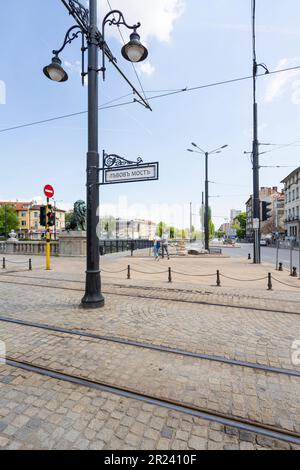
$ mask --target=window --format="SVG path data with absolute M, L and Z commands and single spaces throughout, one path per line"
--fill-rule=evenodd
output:
M 26 212 L 22 212 L 21 215 L 22 217 L 26 217 L 27 212 L 26 214 Z
M 23 227 L 26 226 L 26 221 L 22 221 L 22 225 Z

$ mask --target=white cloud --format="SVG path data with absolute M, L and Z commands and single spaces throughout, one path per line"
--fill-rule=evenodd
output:
M 111 0 L 110 3 L 113 9 L 119 9 L 123 12 L 126 22 L 131 25 L 141 22 L 140 32 L 143 43 L 150 38 L 155 38 L 159 41 L 164 42 L 171 42 L 171 34 L 174 28 L 174 22 L 183 15 L 185 4 L 185 0 Z M 107 0 L 99 0 L 99 20 L 102 21 L 103 17 L 109 10 Z M 113 35 L 119 38 L 118 28 L 115 26 L 107 26 L 106 30 L 106 34 Z M 129 34 L 129 30 L 126 32 Z
M 299 80 L 294 80 L 300 76 L 300 70 L 290 70 L 292 71 L 283 72 L 276 75 L 269 82 L 266 89 L 265 98 L 265 102 L 269 103 L 273 102 L 275 98 L 279 98 L 291 88 L 294 88 Z M 280 60 L 275 69 L 278 70 L 284 68 L 288 68 L 293 66 L 297 64 L 298 58 L 285 58 Z M 292 95 L 299 95 L 296 90 Z M 296 87 L 299 88 L 299 83 Z M 292 102 L 294 102 L 293 99 L 292 97 Z
M 82 67 L 81 61 L 77 61 L 73 62 L 74 63 L 68 61 L 64 61 L 64 65 L 66 69 L 66 71 L 72 74 L 77 74 L 81 79 Z M 84 79 L 84 83 L 86 86 L 88 82 L 88 78 L 86 75 Z
M 155 67 L 149 62 L 145 62 L 147 63 L 140 64 L 138 67 L 138 71 L 140 75 L 143 74 L 149 77 L 155 72 Z

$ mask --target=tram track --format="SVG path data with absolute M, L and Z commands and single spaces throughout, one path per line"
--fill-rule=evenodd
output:
M 108 295 L 143 299 L 156 300 L 189 304 L 196 305 L 204 305 L 225 308 L 248 310 L 263 312 L 277 313 L 291 315 L 300 315 L 300 308 L 299 312 L 287 310 L 271 309 L 263 307 L 245 306 L 246 305 L 224 303 L 210 302 L 202 300 L 195 300 L 179 298 L 174 298 L 149 295 L 144 295 L 120 292 L 115 292 L 104 290 L 102 290 L 102 293 Z M 53 289 L 78 292 L 84 292 L 84 288 L 80 288 L 60 286 L 23 282 L 9 281 L 0 279 L 0 283 L 39 288 Z M 81 281 L 61 280 L 59 282 L 79 283 Z M 136 286 L 136 290 L 143 288 L 139 286 Z M 47 279 L 48 283 L 54 280 L 52 279 Z M 118 286 L 125 289 L 128 287 L 126 286 Z M 7 277 L 13 277 L 12 275 Z M 36 278 L 30 277 L 32 279 Z
M 132 340 L 119 337 L 100 335 L 75 329 L 70 329 L 52 325 L 27 321 L 13 318 L 0 316 L 0 322 L 38 329 L 53 332 L 71 335 L 71 336 L 87 338 L 107 342 L 144 349 L 186 357 L 213 362 L 252 369 L 266 372 L 300 378 L 300 371 L 292 369 L 281 368 L 239 360 L 226 358 L 221 356 L 203 354 L 162 345 Z
M 173 400 L 164 398 L 123 387 L 116 386 L 105 382 L 92 380 L 75 375 L 57 371 L 46 367 L 42 367 L 35 364 L 11 357 L 6 357 L 6 365 L 11 367 L 44 376 L 96 390 L 116 395 L 120 397 L 127 398 L 143 402 L 148 404 L 165 408 L 209 421 L 218 423 L 222 425 L 235 428 L 241 431 L 246 431 L 289 443 L 295 445 L 300 446 L 300 434 L 283 428 L 265 424 L 219 412 L 213 412 L 209 410 Z

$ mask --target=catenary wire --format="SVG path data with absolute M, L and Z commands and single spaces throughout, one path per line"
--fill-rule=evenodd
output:
M 251 74 L 250 76 L 247 76 L 234 79 L 226 80 L 198 86 L 194 87 L 186 87 L 178 90 L 156 95 L 148 98 L 148 101 L 165 97 L 172 96 L 186 92 L 190 92 L 213 87 L 218 86 L 235 83 L 248 80 L 253 78 Z M 81 111 L 42 120 L 36 121 L 7 128 L 0 129 L 0 133 L 1 133 L 42 124 L 58 120 L 60 120 L 80 115 L 87 114 L 87 111 Z M 108 103 L 103 104 L 99 108 L 99 110 L 103 110 L 115 108 L 125 106 L 136 102 L 133 98 L 133 100 L 113 105 L 107 105 Z M 300 70 L 300 65 L 298 66 L 276 70 L 267 74 L 269 75 L 286 72 L 293 70 Z M 264 73 L 262 73 L 257 75 L 257 77 L 264 77 L 268 76 Z M 111 101 L 117 101 L 125 97 L 123 96 Z M 125 96 L 131 96 L 134 94 L 129 94 Z

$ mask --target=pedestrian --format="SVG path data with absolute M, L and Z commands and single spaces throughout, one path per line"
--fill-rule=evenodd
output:
M 161 246 L 161 240 L 159 236 L 157 235 L 155 235 L 154 240 L 154 247 L 153 252 L 154 250 L 154 256 L 156 261 L 159 261 L 159 254 Z
M 162 257 L 164 257 L 164 253 L 166 253 L 168 260 L 170 259 L 169 253 L 168 242 L 168 234 L 164 233 L 162 237 Z

